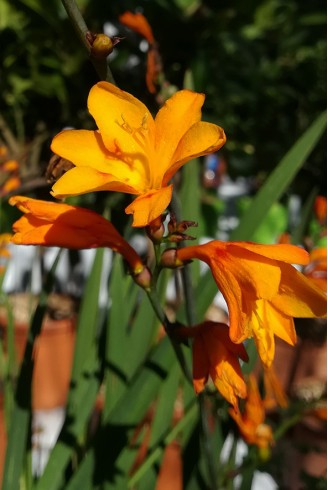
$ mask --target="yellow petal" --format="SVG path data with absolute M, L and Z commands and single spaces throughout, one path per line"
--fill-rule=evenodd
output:
M 272 323 L 271 323 L 274 334 L 286 342 L 291 345 L 295 345 L 297 341 L 297 337 L 294 324 L 294 321 L 292 317 L 286 315 L 280 311 L 279 311 L 272 305 L 270 305 L 270 315 L 272 319 Z
M 120 155 L 126 153 L 131 154 L 140 154 L 147 155 L 147 150 L 154 137 L 155 128 L 153 118 L 146 106 L 140 101 L 130 94 L 107 82 L 100 82 L 93 86 L 89 93 L 88 102 L 88 107 L 90 112 L 94 118 L 99 129 L 105 146 L 109 151 Z
M 300 247 L 288 244 L 280 244 L 266 245 L 258 244 L 250 242 L 236 242 L 232 243 L 233 246 L 242 248 L 271 259 L 284 262 L 305 265 L 309 262 L 309 254 L 305 250 Z
M 171 200 L 172 192 L 172 185 L 158 190 L 150 191 L 136 198 L 124 211 L 128 214 L 133 214 L 133 227 L 142 227 L 147 225 L 162 214 L 168 206 Z
M 281 311 L 286 315 L 298 318 L 325 317 L 327 312 L 327 299 L 326 294 L 301 273 L 292 266 L 288 264 L 282 264 L 281 270 L 282 274 L 281 282 L 278 294 L 271 300 L 273 305 L 280 311 Z
M 53 186 L 51 194 L 57 198 L 62 198 L 68 196 L 72 196 L 97 191 L 116 191 L 134 194 L 138 194 L 138 190 L 133 187 L 134 182 L 129 181 L 128 176 L 126 179 L 126 183 L 119 182 L 115 177 L 109 174 L 100 172 L 90 167 L 75 167 L 65 173 Z
M 155 148 L 158 158 L 157 167 L 159 175 L 163 176 L 166 171 L 170 166 L 177 147 L 181 139 L 192 126 L 201 119 L 201 108 L 204 102 L 205 95 L 188 90 L 183 90 L 177 92 L 165 102 L 163 106 L 159 111 L 155 119 L 156 131 Z
M 112 157 L 104 145 L 101 137 L 98 131 L 78 130 L 64 130 L 55 136 L 51 144 L 52 151 L 62 157 L 70 161 L 77 166 L 87 166 L 105 172 L 110 173 L 110 167 L 107 159 Z
M 167 169 L 163 182 L 166 184 L 178 170 L 183 165 L 191 159 L 217 151 L 226 143 L 226 137 L 222 128 L 217 125 L 205 122 L 198 122 L 193 125 L 185 134 L 180 141 L 174 154 L 172 160 L 175 163 Z
M 275 349 L 274 336 L 271 322 L 277 320 L 269 314 L 271 313 L 267 300 L 257 300 L 252 315 L 252 320 L 251 318 L 253 334 L 257 349 L 262 362 L 265 366 L 270 367 L 274 358 Z

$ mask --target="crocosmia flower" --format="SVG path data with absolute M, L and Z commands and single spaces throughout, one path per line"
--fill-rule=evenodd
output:
M 269 448 L 274 443 L 272 430 L 270 426 L 264 423 L 265 421 L 265 408 L 258 389 L 256 380 L 254 375 L 250 375 L 247 385 L 247 396 L 243 413 L 230 409 L 229 412 L 231 416 L 235 421 L 238 426 L 241 435 L 246 442 L 257 446 L 261 451 L 263 456 L 267 456 Z
M 322 317 L 326 315 L 326 295 L 311 281 L 293 267 L 293 263 L 305 265 L 309 260 L 307 252 L 298 247 L 286 244 L 276 245 L 263 245 L 247 242 L 228 242 L 212 241 L 206 244 L 182 248 L 176 251 L 176 265 L 180 265 L 193 258 L 197 258 L 207 263 L 211 269 L 214 278 L 228 305 L 230 322 L 230 337 L 233 342 L 240 343 L 250 337 L 254 337 L 261 360 L 269 368 L 274 357 L 274 336 L 276 335 L 291 345 L 296 344 L 296 335 L 293 317 L 307 318 L 314 317 Z
M 138 254 L 120 234 L 112 224 L 100 215 L 90 210 L 74 206 L 33 199 L 21 196 L 14 196 L 9 199 L 9 203 L 15 206 L 25 214 L 13 225 L 14 234 L 11 240 L 14 244 L 34 245 L 53 246 L 76 249 L 108 247 L 122 255 L 127 261 L 133 273 L 138 274 L 143 270 L 144 266 Z
M 65 173 L 52 188 L 52 194 L 58 198 L 96 191 L 118 191 L 138 196 L 125 210 L 127 214 L 133 214 L 133 226 L 145 226 L 162 214 L 171 201 L 172 191 L 171 177 L 190 159 L 216 151 L 224 144 L 226 139 L 223 129 L 214 124 L 201 121 L 201 110 L 205 95 L 188 90 L 180 90 L 167 100 L 154 119 L 143 103 L 128 93 L 107 82 L 99 82 L 91 89 L 88 99 L 88 108 L 98 127 L 96 131 L 82 130 L 66 130 L 57 135 L 52 142 L 51 149 L 57 154 L 73 163 L 75 167 Z
M 238 403 L 238 397 L 242 398 L 246 398 L 246 387 L 241 370 L 239 362 L 239 358 L 247 362 L 248 358 L 245 348 L 242 344 L 234 344 L 229 337 L 229 330 L 228 325 L 207 321 L 196 327 L 186 329 L 190 331 L 198 330 L 193 342 L 193 383 L 196 393 L 201 392 L 204 388 L 207 381 L 210 376 L 214 384 L 223 397 L 237 409 Z

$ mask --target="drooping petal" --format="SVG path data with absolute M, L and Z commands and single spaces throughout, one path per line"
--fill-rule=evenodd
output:
M 155 40 L 153 35 L 152 30 L 147 20 L 142 13 L 133 13 L 129 11 L 125 11 L 119 18 L 120 22 L 132 30 L 145 38 L 149 43 L 153 43 Z
M 193 343 L 193 384 L 196 394 L 200 393 L 204 388 L 208 379 L 210 368 L 210 362 L 205 348 L 204 341 L 202 335 L 197 335 Z
M 124 211 L 128 214 L 133 214 L 133 227 L 143 227 L 148 225 L 152 221 L 162 214 L 168 206 L 171 200 L 172 192 L 172 185 L 158 190 L 150 191 L 136 198 Z
M 235 242 L 230 245 L 242 248 L 271 259 L 284 262 L 305 265 L 309 262 L 309 254 L 303 249 L 294 245 L 286 244 L 273 244 L 265 245 L 249 242 Z
M 166 172 L 173 162 L 173 156 L 181 139 L 192 126 L 201 119 L 201 108 L 204 102 L 205 95 L 187 90 L 182 90 L 177 92 L 165 102 L 163 106 L 159 111 L 155 119 L 156 130 L 155 147 L 155 151 L 158 158 L 158 162 L 156 162 L 156 168 L 152 169 L 161 176 L 161 180 Z
M 271 323 L 274 334 L 286 342 L 291 345 L 295 345 L 297 341 L 297 337 L 293 318 L 284 314 L 283 312 L 279 311 L 268 301 L 270 310 Z
M 177 147 L 172 159 L 173 164 L 166 171 L 163 181 L 164 184 L 168 183 L 172 177 L 178 170 L 183 165 L 191 159 L 217 151 L 226 143 L 226 137 L 222 128 L 216 125 L 202 121 L 194 124 L 182 137 Z
M 252 313 L 251 321 L 254 339 L 261 360 L 265 366 L 270 367 L 274 358 L 275 348 L 274 336 L 272 326 L 272 322 L 276 319 L 271 317 L 267 300 L 258 300 L 255 304 Z
M 153 118 L 146 106 L 141 101 L 110 83 L 106 82 L 100 82 L 93 86 L 89 94 L 88 101 L 88 107 L 90 112 L 94 118 L 99 129 L 105 146 L 110 151 L 120 156 L 126 153 L 131 154 L 141 154 L 146 155 L 150 142 L 153 141 L 155 131 Z
M 57 198 L 78 195 L 90 192 L 99 191 L 115 191 L 135 194 L 139 194 L 137 179 L 133 180 L 127 177 L 124 184 L 113 175 L 101 172 L 89 167 L 74 167 L 66 172 L 53 186 L 51 194 Z
M 327 299 L 326 294 L 301 273 L 292 266 L 288 264 L 282 264 L 281 267 L 282 275 L 279 293 L 272 300 L 272 304 L 279 310 L 285 313 L 286 315 L 298 318 L 303 318 L 322 317 L 326 316 L 327 310 Z

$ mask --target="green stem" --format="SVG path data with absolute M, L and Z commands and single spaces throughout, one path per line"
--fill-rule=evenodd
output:
M 163 325 L 166 331 L 171 342 L 176 355 L 179 362 L 182 370 L 187 380 L 192 384 L 192 376 L 190 372 L 187 364 L 185 360 L 181 345 L 177 342 L 171 337 L 170 332 L 175 326 L 168 319 L 159 302 L 158 297 L 154 288 L 150 288 L 152 289 L 146 290 L 147 295 L 155 313 L 160 321 Z
M 91 61 L 101 81 L 102 79 L 115 84 L 113 76 L 107 62 L 106 58 L 98 59 L 93 56 L 91 52 L 90 45 L 87 40 L 86 35 L 89 30 L 77 5 L 75 0 L 62 0 L 62 3 L 73 26 L 80 40 L 84 46 L 87 51 Z
M 216 490 L 217 486 L 216 464 L 214 460 L 214 454 L 211 438 L 205 399 L 206 394 L 202 393 L 198 397 L 199 403 L 202 433 L 201 434 L 202 442 L 206 456 L 207 469 L 211 489 Z M 186 306 L 186 315 L 189 326 L 190 326 L 196 323 L 196 316 L 194 296 L 190 271 L 190 269 L 187 264 L 182 270 L 182 281 Z M 175 215 L 178 222 L 182 220 L 181 213 L 181 207 L 179 199 L 176 193 L 173 192 L 171 207 Z M 182 248 L 185 244 L 182 241 L 178 246 Z

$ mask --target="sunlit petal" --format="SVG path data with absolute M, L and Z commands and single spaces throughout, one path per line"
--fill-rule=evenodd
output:
M 170 202 L 172 194 L 172 185 L 158 190 L 153 190 L 136 198 L 124 211 L 128 214 L 133 214 L 133 227 L 140 227 L 145 226 L 162 214 L 166 209 Z
M 183 165 L 188 161 L 199 156 L 206 155 L 214 152 L 220 149 L 226 142 L 226 137 L 222 128 L 214 124 L 203 122 L 198 122 L 191 127 L 184 135 L 181 139 L 173 156 L 172 160 L 174 163 L 167 170 L 164 177 L 163 183 L 166 184 L 178 170 Z

